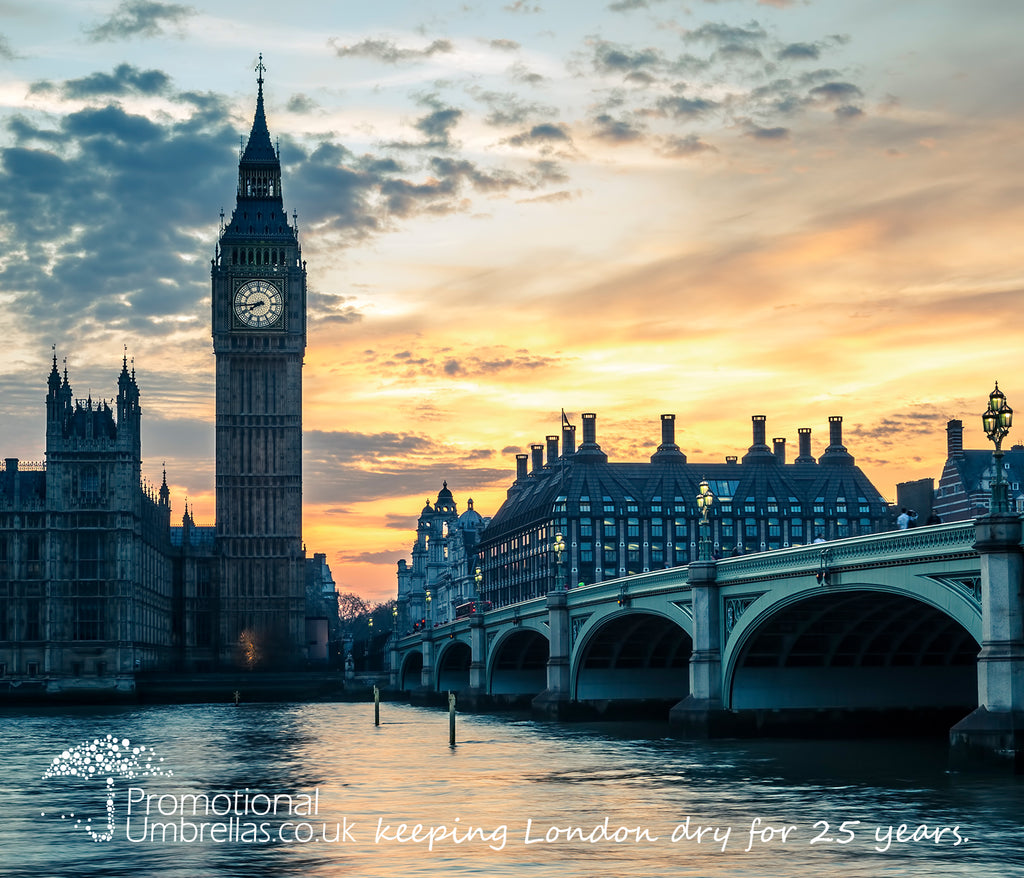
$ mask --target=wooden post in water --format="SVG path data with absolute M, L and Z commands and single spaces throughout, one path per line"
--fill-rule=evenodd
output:
M 374 685 L 373 689 L 374 699 L 374 710 L 375 726 L 380 726 L 380 694 L 378 686 Z
M 449 742 L 451 747 L 454 747 L 456 743 L 455 721 L 456 713 L 455 707 L 456 703 L 456 697 L 454 693 L 448 692 L 449 712 Z

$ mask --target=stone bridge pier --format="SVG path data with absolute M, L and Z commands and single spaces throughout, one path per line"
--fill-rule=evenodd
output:
M 1024 773 L 1024 549 L 1022 545 L 1022 520 L 1018 515 L 992 515 L 977 519 L 975 547 L 980 556 L 982 583 L 982 648 L 977 661 L 979 707 L 950 731 L 951 756 L 954 765 L 965 766 L 975 763 L 1008 764 L 1016 773 Z

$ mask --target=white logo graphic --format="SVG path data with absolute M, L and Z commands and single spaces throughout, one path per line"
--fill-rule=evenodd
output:
M 97 831 L 92 828 L 91 819 L 76 818 L 73 828 L 85 830 L 96 842 L 111 841 L 115 827 L 114 814 L 115 778 L 130 779 L 147 776 L 172 776 L 173 772 L 161 766 L 162 760 L 152 750 L 140 745 L 132 745 L 128 738 L 117 738 L 109 734 L 102 739 L 98 738 L 82 743 L 64 751 L 54 759 L 41 778 L 46 779 L 61 776 L 76 776 L 89 780 L 105 778 L 106 788 L 106 831 Z M 61 814 L 62 820 L 76 815 L 72 814 Z

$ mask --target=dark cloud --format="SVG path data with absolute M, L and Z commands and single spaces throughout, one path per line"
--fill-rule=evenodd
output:
M 614 12 L 626 12 L 638 9 L 644 9 L 649 8 L 651 4 L 651 0 L 617 0 L 608 5 L 608 10 Z
M 684 136 L 671 136 L 664 138 L 663 143 L 662 154 L 672 157 L 687 157 L 710 151 L 715 153 L 717 148 L 703 141 L 696 133 Z
M 155 0 L 124 0 L 109 18 L 94 27 L 85 29 L 87 35 L 93 42 L 107 42 L 130 38 L 134 36 L 153 37 L 161 36 L 167 33 L 166 26 L 176 26 L 179 31 L 184 22 L 197 12 L 193 7 L 170 3 L 153 2 Z
M 469 160 L 444 157 L 433 157 L 430 161 L 430 167 L 437 178 L 455 182 L 456 184 L 467 183 L 478 191 L 490 193 L 528 185 L 520 176 L 503 169 L 485 169 Z
M 556 112 L 554 108 L 527 101 L 513 92 L 501 92 L 471 88 L 467 91 L 478 101 L 485 105 L 489 111 L 484 120 L 489 126 L 502 127 L 521 125 L 531 119 L 553 116 Z
M 543 123 L 534 126 L 528 131 L 523 132 L 508 139 L 508 143 L 515 146 L 538 145 L 549 145 L 555 143 L 571 143 L 571 138 L 567 126 L 563 124 Z
M 285 108 L 290 112 L 300 114 L 307 114 L 319 108 L 317 103 L 306 95 L 301 93 L 292 96 L 288 101 Z
M 400 48 L 394 41 L 383 39 L 367 39 L 352 45 L 340 45 L 336 38 L 332 38 L 327 41 L 338 57 L 357 57 L 370 58 L 393 64 L 408 61 L 422 60 L 438 54 L 450 53 L 454 51 L 454 44 L 448 39 L 437 39 L 422 49 Z
M 409 514 L 387 513 L 384 517 L 384 524 L 385 528 L 406 531 L 415 531 L 419 518 L 418 514 Z
M 95 73 L 83 78 L 70 80 L 57 84 L 50 81 L 39 81 L 32 83 L 29 89 L 31 94 L 56 93 L 67 99 L 86 99 L 100 97 L 117 97 L 132 94 L 154 95 L 167 93 L 171 80 L 162 70 L 141 70 L 129 64 L 124 63 L 117 66 L 112 73 Z
M 665 59 L 659 51 L 649 48 L 635 50 L 602 40 L 594 43 L 592 62 L 594 69 L 601 74 L 629 74 L 641 71 L 660 70 L 666 65 Z
M 361 321 L 364 315 L 354 305 L 350 304 L 352 297 L 327 295 L 311 292 L 308 296 L 308 318 L 310 326 L 314 328 L 321 325 L 342 324 L 353 324 Z
M 0 34 L 0 59 L 7 60 L 15 60 L 19 57 L 11 47 L 9 40 L 5 35 Z
M 841 121 L 851 120 L 864 116 L 864 110 L 852 105 L 844 105 L 836 108 L 834 111 L 835 116 Z
M 735 47 L 753 48 L 765 42 L 769 34 L 756 21 L 752 21 L 745 27 L 734 26 L 721 23 L 708 22 L 693 30 L 687 31 L 684 35 L 684 39 L 691 41 L 708 42 L 714 44 L 720 49 L 729 49 Z
M 304 500 L 313 503 L 332 503 L 341 498 L 349 504 L 402 495 L 434 496 L 444 480 L 448 481 L 453 491 L 461 493 L 459 486 L 468 485 L 467 491 L 474 491 L 496 483 L 507 482 L 511 474 L 508 468 L 480 466 L 477 462 L 479 456 L 476 451 L 467 452 L 430 437 L 387 432 L 372 434 L 338 431 L 311 431 L 304 433 Z
M 543 75 L 530 70 L 523 63 L 517 63 L 508 69 L 511 77 L 517 81 L 532 85 L 538 85 L 544 82 L 545 78 Z
M 761 141 L 776 142 L 788 139 L 791 133 L 789 128 L 780 126 L 772 127 L 762 127 L 749 121 L 746 125 L 745 136 Z
M 431 111 L 415 119 L 413 127 L 422 134 L 424 139 L 417 141 L 394 141 L 387 143 L 390 148 L 404 149 L 448 150 L 455 146 L 451 136 L 464 114 L 463 110 L 442 102 L 436 93 L 418 96 L 417 102 L 422 106 L 428 107 Z
M 811 89 L 810 94 L 812 98 L 828 103 L 849 104 L 852 99 L 864 97 L 861 89 L 852 83 L 832 81 Z
M 815 44 L 799 42 L 801 43 L 792 43 L 784 47 L 777 53 L 777 57 L 781 60 L 817 60 L 820 56 L 820 48 Z
M 492 48 L 503 51 L 516 51 L 521 48 L 521 44 L 511 39 L 493 39 L 488 43 Z
M 530 162 L 534 172 L 533 180 L 536 186 L 539 186 L 550 183 L 563 183 L 569 179 L 568 174 L 563 170 L 561 165 L 549 159 L 543 159 Z
M 540 4 L 529 0 L 514 0 L 516 1 L 503 7 L 505 11 L 524 14 L 536 14 L 544 12 Z
M 507 373 L 529 373 L 557 365 L 559 361 L 555 358 L 532 354 L 526 349 L 511 350 L 491 347 L 486 356 L 476 351 L 462 353 L 447 351 L 425 355 L 406 350 L 389 355 L 373 354 L 368 356 L 367 368 L 380 371 L 384 374 L 406 378 L 456 376 L 466 378 L 477 378 Z
M 406 557 L 409 553 L 401 550 L 370 552 L 347 552 L 339 549 L 334 555 L 339 562 L 354 564 L 364 563 L 373 564 L 388 564 L 396 567 L 398 560 Z M 415 519 L 411 531 L 415 533 Z M 410 542 L 414 539 L 410 536 Z
M 285 152 L 286 156 L 297 155 L 285 171 L 285 198 L 303 206 L 303 220 L 322 224 L 355 240 L 361 239 L 381 227 L 371 203 L 374 194 L 388 176 L 388 172 L 377 169 L 369 157 L 357 157 L 344 147 L 330 142 L 323 142 L 309 152 L 294 144 L 286 144 L 292 148 Z
M 701 98 L 688 98 L 681 96 L 668 96 L 661 99 L 656 103 L 659 111 L 678 119 L 686 119 L 700 117 L 717 108 L 718 103 Z
M 207 227 L 212 248 L 218 204 L 209 195 L 220 191 L 226 199 L 234 190 L 237 135 L 220 121 L 209 125 L 197 110 L 192 118 L 160 124 L 114 105 L 84 109 L 59 119 L 54 127 L 43 129 L 19 117 L 7 125 L 16 142 L 0 151 L 0 224 L 8 229 L 0 285 L 18 300 L 18 310 L 31 332 L 59 341 L 73 335 L 83 340 L 120 333 L 127 325 L 158 335 L 181 328 L 169 316 L 200 318 L 200 300 L 208 286 L 208 274 L 197 260 L 194 272 L 182 258 L 198 256 L 193 230 Z
M 451 134 L 463 115 L 463 110 L 453 107 L 441 107 L 418 119 L 413 126 L 427 138 L 426 144 L 432 148 L 448 148 L 452 145 Z
M 595 127 L 594 135 L 600 139 L 619 144 L 636 142 L 644 137 L 644 132 L 639 128 L 624 120 L 616 119 L 609 114 L 601 114 L 593 119 Z

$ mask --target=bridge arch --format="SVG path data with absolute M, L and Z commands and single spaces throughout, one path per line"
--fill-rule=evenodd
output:
M 689 662 L 692 649 L 692 637 L 678 622 L 664 613 L 642 609 L 622 609 L 604 615 L 587 629 L 581 630 L 581 640 L 574 652 L 571 682 L 574 701 L 592 701 L 654 699 L 676 702 L 689 694 Z
M 550 651 L 549 639 L 544 633 L 532 627 L 517 627 L 498 637 L 489 650 L 487 671 L 488 691 L 491 695 L 504 700 L 536 696 L 547 687 L 547 667 Z
M 470 665 L 472 661 L 472 654 L 470 644 L 460 639 L 452 638 L 441 642 L 438 648 L 435 673 L 436 689 L 441 692 L 450 691 L 455 692 L 467 690 L 470 685 Z
M 398 682 L 400 690 L 409 690 L 418 689 L 422 684 L 423 656 L 421 650 L 418 649 L 405 654 L 401 663 Z
M 974 608 L 964 611 L 958 598 L 943 590 L 928 595 L 866 582 L 826 590 L 804 590 L 773 601 L 764 596 L 749 607 L 731 633 L 723 665 L 723 704 L 733 710 L 786 709 L 970 709 L 977 704 L 977 657 L 981 633 L 973 631 Z

